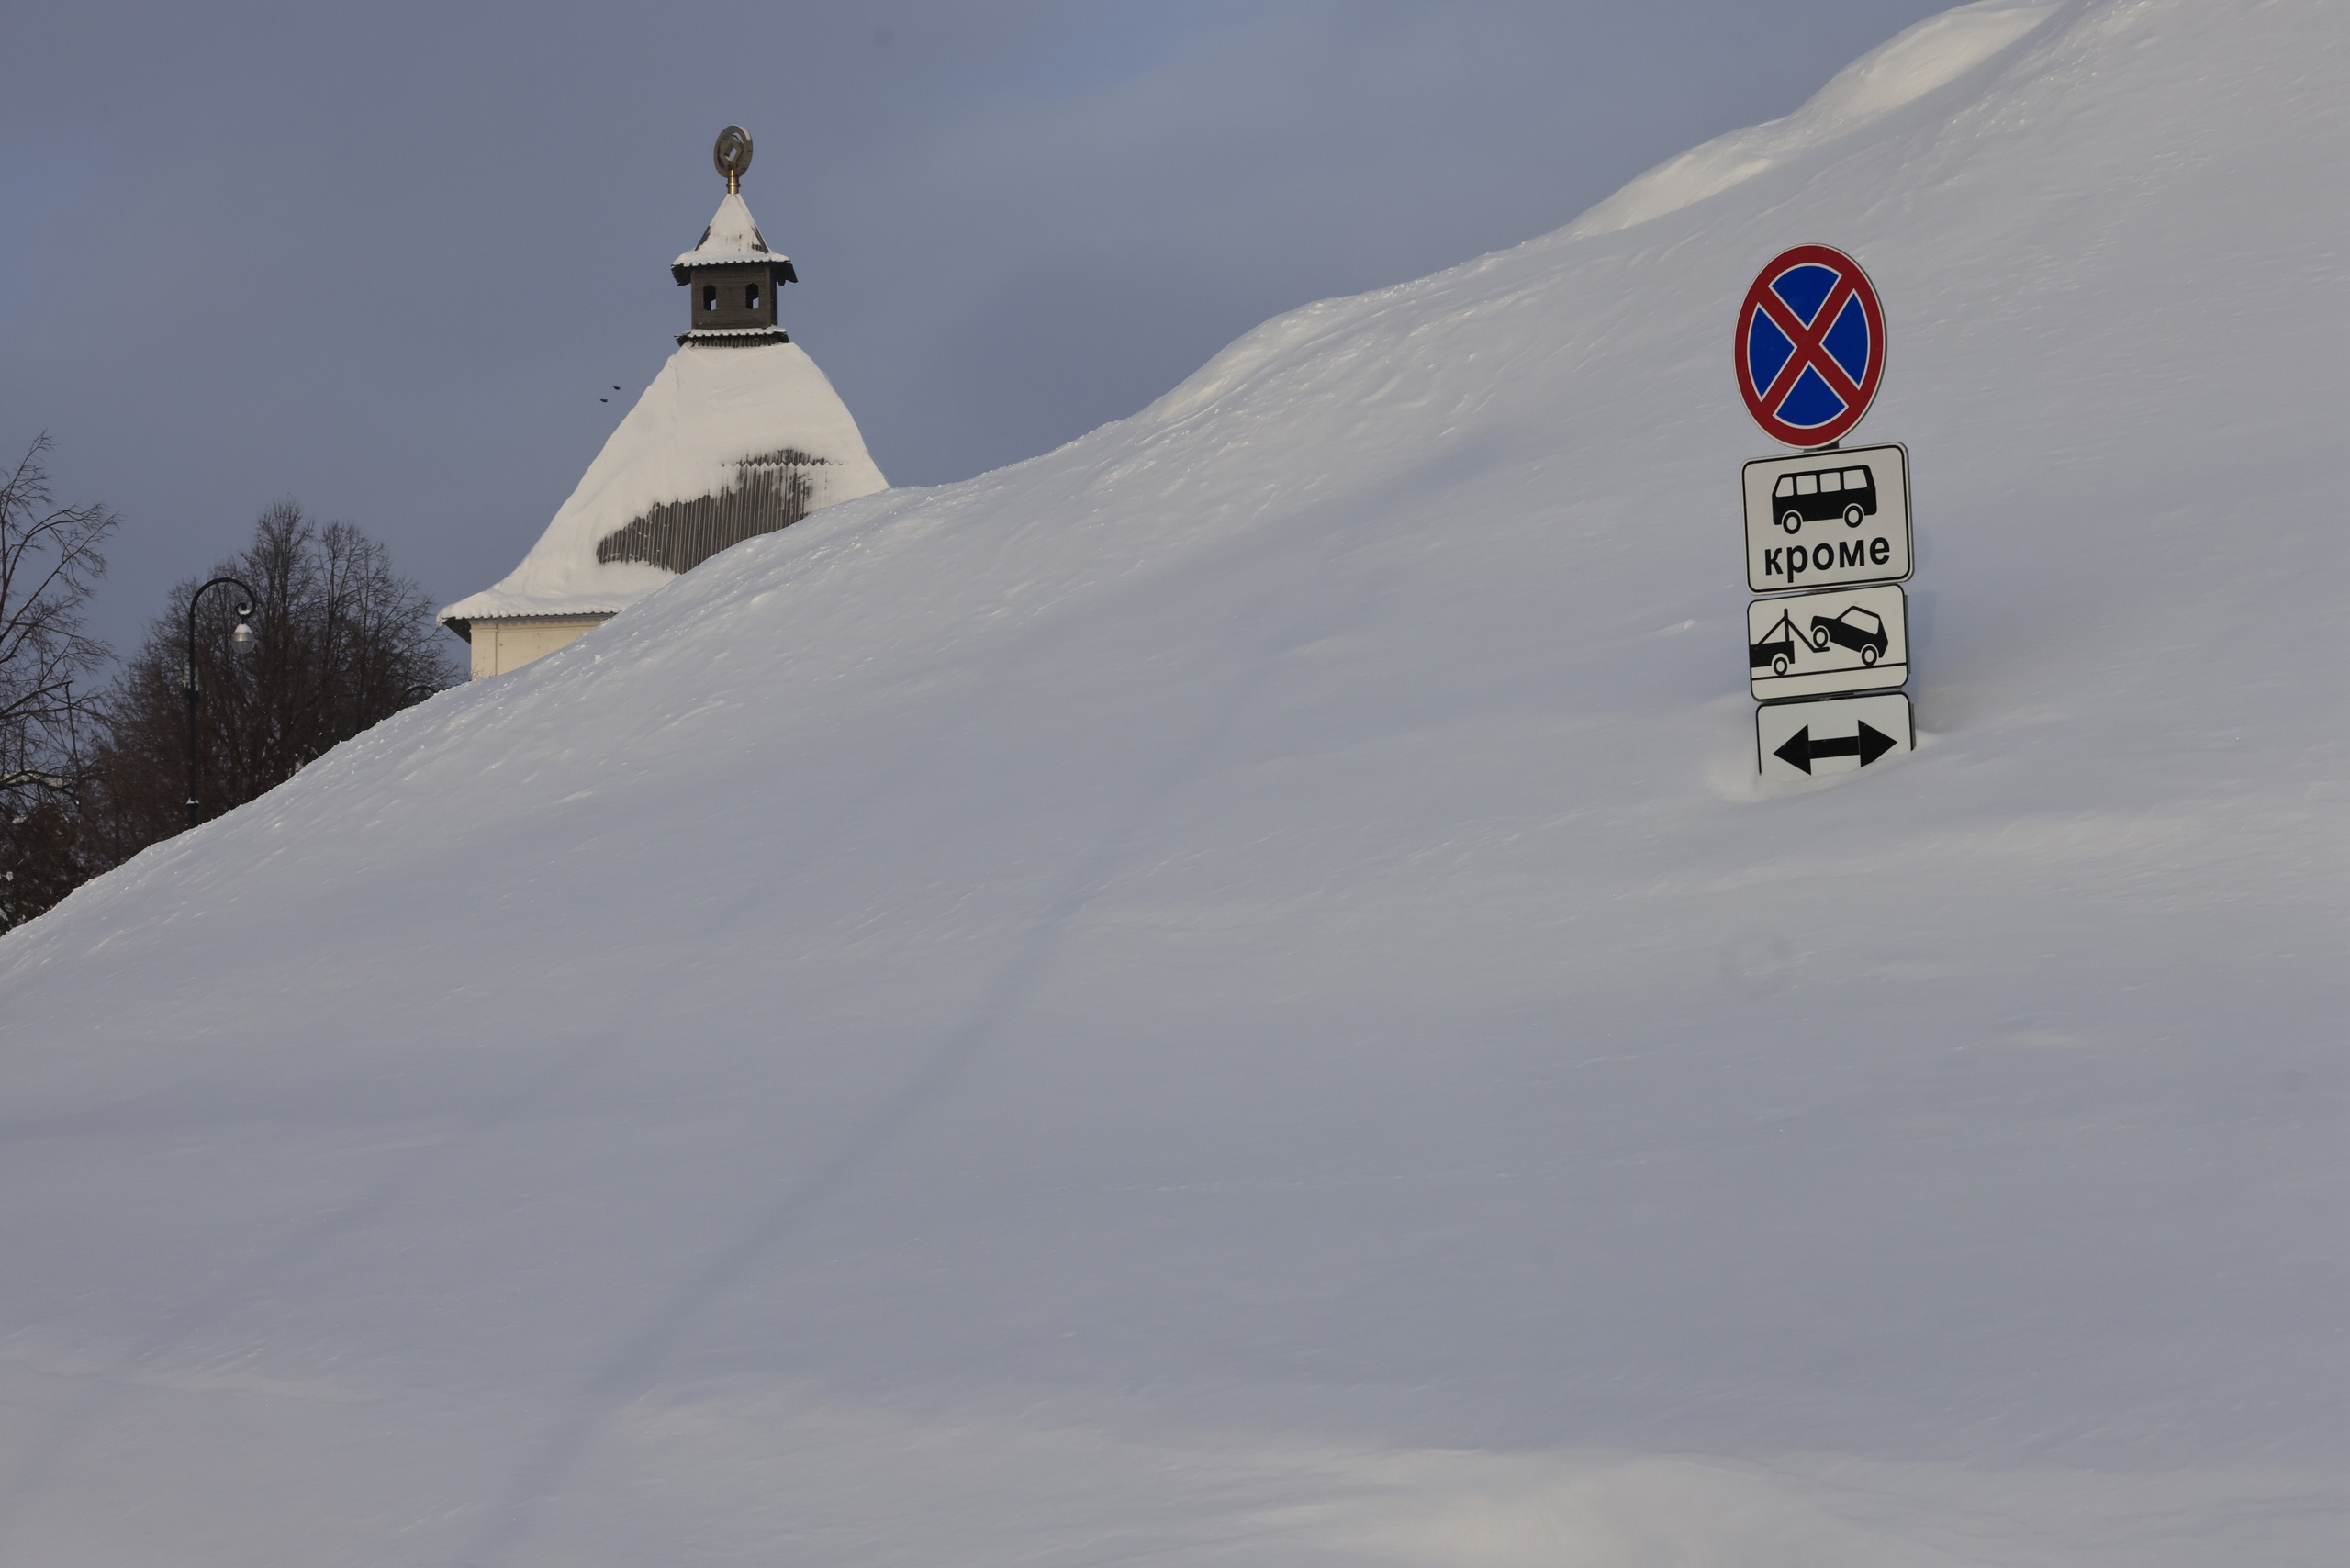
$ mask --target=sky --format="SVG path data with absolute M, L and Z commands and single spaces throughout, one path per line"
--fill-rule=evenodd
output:
M 489 586 L 517 563 L 668 353 L 688 308 L 666 263 L 696 240 L 723 191 L 709 147 L 730 121 L 756 140 L 744 197 L 803 280 L 781 296 L 782 320 L 834 381 L 893 484 L 937 485 L 1035 455 L 1146 405 L 1254 324 L 1303 303 L 1406 280 L 1554 230 L 1641 171 L 1714 134 L 1788 113 L 1850 60 L 1942 6 L 1931 0 L 1659 0 L 1630 4 L 912 4 L 241 6 L 5 2 L 0 38 L 0 446 L 10 458 L 46 430 L 60 498 L 106 502 L 123 517 L 91 624 L 127 654 L 171 589 L 242 544 L 263 508 L 283 498 L 373 532 L 438 604 Z

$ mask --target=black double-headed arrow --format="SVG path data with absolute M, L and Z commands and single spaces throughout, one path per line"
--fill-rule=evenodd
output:
M 1897 745 L 1895 740 L 1862 720 L 1852 737 L 1812 739 L 1808 725 L 1801 727 L 1773 755 L 1807 774 L 1812 773 L 1812 763 L 1815 758 L 1849 756 L 1856 756 L 1861 767 L 1865 767 Z

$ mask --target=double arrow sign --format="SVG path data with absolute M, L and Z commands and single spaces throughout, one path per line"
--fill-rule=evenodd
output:
M 1854 715 L 1855 734 L 1841 738 L 1814 737 L 1807 721 L 1785 741 L 1772 751 L 1772 756 L 1807 775 L 1812 774 L 1814 759 L 1849 756 L 1856 758 L 1856 767 L 1863 767 L 1902 744 L 1893 735 L 1883 733 L 1863 718 Z
M 1758 766 L 1766 776 L 1807 777 L 1864 768 L 1888 754 L 1914 747 L 1914 730 L 1908 699 L 1899 692 L 1909 672 L 1906 595 L 1898 584 L 1911 574 L 1908 451 L 1892 444 L 1845 450 L 1825 449 L 1745 464 L 1742 481 L 1749 588 L 1770 596 L 1751 604 L 1748 621 L 1751 690 L 1762 704 L 1757 712 Z

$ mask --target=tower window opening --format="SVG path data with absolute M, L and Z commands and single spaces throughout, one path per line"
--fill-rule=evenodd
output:
M 703 289 L 702 308 L 706 311 L 714 311 L 717 308 L 717 290 L 715 285 L 706 285 Z
M 755 311 L 759 308 L 759 286 L 755 283 L 745 286 L 745 308 Z

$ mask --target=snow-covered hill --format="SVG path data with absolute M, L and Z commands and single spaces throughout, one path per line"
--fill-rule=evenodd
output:
M 2344 1560 L 2345 888 L 2343 432 L 2350 407 L 2350 11 L 2334 5 L 2100 0 L 1966 8 L 1892 42 L 1796 117 L 1679 159 L 1563 232 L 1417 283 L 1271 321 L 1145 412 L 1035 461 L 950 488 L 873 496 L 733 550 L 521 673 L 436 698 L 0 941 L 0 1562 L 28 1563 L 1574 1564 L 2324 1564 Z M 1860 256 L 1888 299 L 1893 368 L 1861 438 L 1909 442 L 1915 468 L 1918 754 L 1842 784 L 1775 794 L 1752 779 L 1736 468 L 1766 451 L 1731 390 L 1731 311 L 1764 258 L 1813 240 Z

